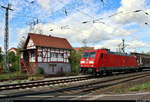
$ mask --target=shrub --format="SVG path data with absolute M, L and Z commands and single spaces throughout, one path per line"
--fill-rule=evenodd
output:
M 37 74 L 44 74 L 44 71 L 42 67 L 39 67 L 38 70 Z
M 56 75 L 63 76 L 65 75 L 65 72 L 57 72 Z
M 81 55 L 75 51 L 73 49 L 71 52 L 71 56 L 69 57 L 69 61 L 71 65 L 72 71 L 72 73 L 74 73 L 78 74 L 79 72 L 80 63 Z

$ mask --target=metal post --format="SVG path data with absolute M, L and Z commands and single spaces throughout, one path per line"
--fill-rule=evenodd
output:
M 122 49 L 123 53 L 125 53 L 125 50 L 124 39 L 122 39 L 123 44 Z
M 4 43 L 4 67 L 6 72 L 9 72 L 9 68 L 8 61 L 9 63 L 8 58 L 8 39 L 9 35 L 8 30 L 9 32 L 8 22 L 9 14 L 9 10 L 11 10 L 13 9 L 10 9 L 10 5 L 9 3 L 7 7 L 2 6 L 0 6 L 6 10 L 5 17 L 5 30 Z

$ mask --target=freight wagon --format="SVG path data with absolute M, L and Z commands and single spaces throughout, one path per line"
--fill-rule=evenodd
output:
M 146 54 L 138 53 L 131 53 L 131 54 L 136 56 L 137 57 L 138 65 L 140 68 L 145 68 L 143 69 L 150 68 L 150 55 Z

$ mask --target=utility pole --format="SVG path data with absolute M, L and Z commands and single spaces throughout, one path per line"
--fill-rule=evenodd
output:
M 119 53 L 120 52 L 125 53 L 125 47 L 126 47 L 124 42 L 126 41 L 123 39 L 122 38 L 122 43 L 118 44 Z
M 5 30 L 4 43 L 4 54 L 5 52 L 4 61 L 4 67 L 6 72 L 9 72 L 8 59 L 8 43 L 9 31 L 8 33 L 9 29 L 8 24 L 9 14 L 9 10 L 13 10 L 12 11 L 14 10 L 10 8 L 10 4 L 9 3 L 7 7 L 2 6 L 0 6 L 6 10 L 5 15 Z
M 124 41 L 126 40 L 122 39 L 122 44 L 123 42 L 122 49 L 123 53 L 125 53 L 125 48 Z

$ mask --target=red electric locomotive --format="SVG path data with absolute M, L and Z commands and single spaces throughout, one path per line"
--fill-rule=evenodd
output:
M 85 50 L 82 57 L 80 61 L 80 71 L 85 73 L 90 70 L 93 72 L 91 73 L 103 75 L 105 73 L 111 73 L 115 71 L 120 72 L 118 71 L 133 70 L 137 70 L 139 69 L 137 59 L 135 55 L 125 54 L 127 53 L 112 52 L 108 49 L 99 49 L 95 50 Z

